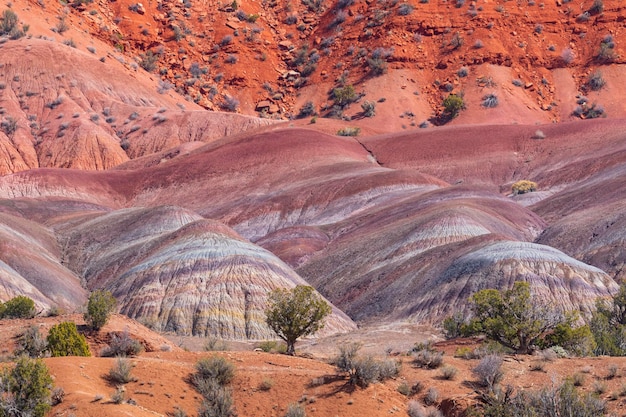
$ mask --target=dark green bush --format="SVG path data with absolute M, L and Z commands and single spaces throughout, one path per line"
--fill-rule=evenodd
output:
M 16 13 L 10 9 L 6 9 L 2 14 L 0 21 L 0 35 L 8 35 L 10 39 L 18 39 L 24 36 L 28 29 L 29 25 L 22 25 L 21 31 L 18 26 L 19 19 Z
M 0 415 L 8 417 L 28 416 L 37 417 L 43 417 L 50 408 L 50 392 L 53 381 L 45 364 L 40 359 L 34 360 L 27 357 L 21 357 L 12 369 L 4 368 L 0 374 Z
M 90 356 L 90 352 L 85 337 L 79 333 L 75 323 L 71 322 L 63 322 L 53 326 L 50 330 L 47 338 L 48 348 L 52 356 Z
M 455 94 L 451 94 L 446 97 L 442 103 L 443 108 L 443 112 L 441 118 L 444 123 L 458 116 L 460 111 L 465 108 L 464 99 L 460 96 Z
M 626 356 L 626 346 L 624 342 L 626 339 L 626 284 L 622 283 L 618 292 L 611 301 L 600 299 L 596 300 L 596 310 L 593 314 L 589 324 L 590 329 L 596 344 L 594 351 L 597 355 Z
M 0 318 L 8 318 L 12 319 L 25 318 L 30 318 L 34 317 L 36 312 L 35 305 L 33 300 L 25 296 L 20 295 L 13 298 L 4 303 L 0 309 Z
M 85 321 L 95 330 L 100 330 L 106 323 L 110 315 L 116 309 L 116 300 L 109 291 L 101 290 L 97 290 L 92 292 L 88 300 L 87 311 L 84 316 Z
M 351 85 L 346 85 L 346 86 L 334 88 L 332 92 L 332 97 L 334 100 L 335 104 L 344 107 L 358 99 L 358 96 L 353 86 Z
M 492 340 L 518 353 L 531 353 L 539 346 L 545 348 L 552 346 L 556 339 L 552 339 L 548 336 L 556 329 L 560 330 L 562 336 L 581 336 L 584 332 L 576 332 L 574 324 L 577 320 L 576 314 L 564 314 L 556 310 L 552 306 L 544 305 L 534 300 L 531 294 L 529 283 L 520 281 L 515 283 L 512 289 L 503 291 L 488 289 L 476 292 L 470 299 L 473 316 L 465 330 L 475 333 L 482 333 Z M 560 343 L 571 342 L 559 338 Z M 572 331 L 570 332 L 563 331 L 568 328 Z

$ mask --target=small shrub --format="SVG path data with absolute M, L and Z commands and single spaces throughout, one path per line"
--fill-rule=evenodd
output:
M 397 390 L 397 391 L 403 395 L 408 396 L 411 394 L 411 388 L 408 384 L 407 382 L 403 381 L 402 383 L 398 385 Z
M 333 89 L 332 93 L 332 97 L 334 100 L 335 104 L 344 107 L 349 104 L 357 100 L 358 96 L 353 86 L 351 85 L 345 85 L 347 86 L 340 87 Z
M 342 136 L 357 136 L 360 132 L 360 128 L 358 127 L 345 127 L 343 128 L 342 128 L 337 131 L 337 135 Z
M 456 376 L 458 372 L 458 369 L 452 366 L 443 366 L 441 370 L 441 377 L 446 380 L 453 380 Z
M 493 93 L 491 93 L 484 96 L 483 96 L 482 100 L 481 105 L 486 108 L 493 108 L 497 107 L 499 103 L 497 96 Z
M 274 382 L 272 379 L 268 378 L 264 378 L 261 383 L 260 383 L 258 388 L 262 391 L 268 391 L 273 387 L 274 383 Z
M 63 15 L 58 18 L 59 19 L 54 29 L 57 33 L 62 34 L 70 29 L 66 22 L 66 17 L 67 16 Z
M 594 91 L 598 91 L 602 89 L 606 84 L 605 80 L 604 80 L 601 72 L 600 71 L 596 71 L 591 74 L 590 74 L 586 83 L 586 87 L 591 90 Z
M 170 417 L 187 417 L 187 413 L 181 408 L 177 406 L 175 406 L 174 409 L 174 411 L 170 412 L 167 413 L 167 416 Z
M 47 338 L 48 349 L 52 356 L 90 356 L 90 352 L 85 337 L 79 333 L 75 323 L 71 322 L 63 322 L 50 328 Z
M 575 55 L 572 49 L 568 48 L 564 48 L 566 49 L 563 49 L 560 55 L 560 60 L 561 60 L 563 64 L 567 65 L 573 62 L 575 58 Z
M 0 131 L 4 132 L 7 136 L 11 137 L 14 133 L 17 130 L 18 126 L 17 120 L 12 117 L 8 116 L 0 122 Z
M 145 71 L 149 72 L 153 72 L 157 67 L 158 58 L 159 58 L 157 54 L 155 54 L 151 51 L 149 51 L 144 54 L 141 55 L 141 58 L 139 62 L 140 67 L 142 67 Z
M 291 403 L 288 407 L 285 417 L 306 417 L 306 413 L 304 408 L 299 404 L 295 403 Z
M 595 394 L 600 395 L 604 394 L 607 390 L 607 386 L 604 382 L 598 381 L 594 381 L 593 385 L 592 386 L 592 390 Z
M 381 381 L 384 380 L 396 377 L 400 373 L 401 362 L 388 358 L 378 362 L 378 375 L 377 379 Z
M 37 358 L 42 357 L 47 348 L 47 344 L 46 340 L 42 335 L 37 326 L 29 326 L 20 337 L 18 341 L 18 347 L 16 351 L 17 355 L 25 354 L 32 358 Z
M 504 374 L 501 368 L 502 366 L 503 360 L 500 355 L 490 354 L 481 359 L 478 365 L 471 371 L 478 380 L 480 384 L 486 387 L 491 391 L 501 380 Z
M 533 371 L 544 371 L 545 362 L 541 360 L 534 360 L 536 361 L 532 361 L 530 365 L 530 370 Z
M 489 417 L 502 416 L 520 417 L 531 416 L 565 416 L 578 417 L 591 416 L 600 417 L 606 415 L 606 406 L 604 402 L 593 395 L 585 394 L 579 394 L 575 388 L 570 382 L 566 381 L 559 387 L 542 389 L 536 392 L 521 391 L 514 395 L 513 388 L 509 387 L 504 391 L 498 390 L 486 397 L 487 403 L 484 408 L 484 415 Z
M 127 329 L 118 334 L 115 333 L 111 335 L 111 339 L 108 347 L 102 350 L 101 355 L 105 357 L 122 356 L 133 356 L 137 355 L 143 351 L 143 347 L 141 343 L 131 337 Z
M 240 104 L 238 99 L 234 97 L 230 96 L 225 96 L 223 102 L 221 103 L 221 107 L 226 110 L 233 112 L 236 111 Z
M 204 348 L 205 351 L 227 351 L 228 349 L 228 344 L 222 339 L 221 339 L 214 337 L 209 337 L 203 348 Z
M 457 117 L 460 111 L 465 108 L 464 100 L 461 96 L 454 94 L 450 94 L 444 100 L 442 104 L 443 108 L 444 108 L 442 116 L 445 122 Z
M 457 75 L 461 78 L 467 77 L 469 73 L 469 69 L 466 67 L 462 67 L 457 71 Z
M 124 387 L 122 386 L 117 386 L 116 390 L 112 395 L 111 397 L 111 401 L 116 404 L 121 404 L 125 401 L 126 397 L 126 391 Z
M 312 116 L 314 116 L 316 113 L 315 107 L 312 101 L 307 101 L 302 107 L 299 112 L 298 117 L 298 118 L 302 118 Z
M 585 379 L 585 374 L 581 372 L 576 372 L 571 376 L 571 380 L 574 386 L 580 387 L 580 386 L 584 385 Z
M 432 387 L 427 390 L 427 391 L 424 397 L 424 403 L 427 405 L 431 405 L 436 404 L 439 398 L 439 393 L 437 389 L 433 387 Z
M 124 357 L 117 357 L 114 365 L 109 371 L 107 378 L 110 382 L 124 384 L 134 381 L 135 379 L 131 374 L 134 365 L 131 361 Z
M 225 46 L 230 44 L 231 43 L 233 38 L 232 37 L 231 35 L 225 35 L 222 39 L 220 43 L 221 46 Z
M 438 352 L 428 347 L 418 351 L 413 354 L 413 364 L 419 367 L 430 369 L 435 369 L 439 367 L 443 364 L 443 352 Z
M 259 343 L 258 347 L 264 352 L 271 352 L 275 350 L 277 346 L 277 341 L 270 340 L 272 341 L 264 341 L 260 343 Z
M 52 405 L 57 405 L 63 402 L 64 398 L 66 394 L 63 388 L 61 387 L 56 387 L 52 390 L 51 397 L 51 401 Z
M 425 409 L 419 402 L 415 400 L 412 400 L 408 402 L 407 410 L 409 417 L 426 417 L 427 414 Z
M 106 324 L 110 315 L 116 307 L 116 300 L 109 291 L 101 290 L 96 290 L 90 294 L 88 301 L 87 310 L 84 316 L 85 321 L 89 324 L 92 329 L 99 330 Z
M 468 347 L 459 347 L 455 350 L 454 357 L 456 357 L 461 358 L 469 360 L 470 359 L 476 359 L 474 349 L 472 349 Z
M 615 49 L 614 51 L 615 45 L 612 35 L 609 34 L 604 37 L 600 44 L 600 48 L 596 58 L 599 62 L 605 63 L 612 62 L 616 58 Z
M 545 139 L 545 133 L 541 130 L 536 130 L 532 137 L 534 139 Z
M 455 33 L 452 37 L 449 44 L 453 50 L 457 50 L 458 49 L 463 45 L 464 41 L 459 32 L 455 32 Z
M 350 384 L 354 384 L 362 387 L 366 387 L 371 383 L 384 380 L 396 376 L 399 372 L 399 366 L 397 362 L 391 360 L 377 361 L 370 356 L 364 357 L 359 357 L 358 352 L 361 344 L 355 343 L 339 346 L 340 354 L 334 359 L 334 363 L 338 370 L 348 374 Z
M 549 349 L 544 349 L 537 352 L 537 355 L 540 359 L 541 360 L 545 362 L 552 362 L 558 358 L 558 355 L 554 348 L 547 348 Z
M 0 21 L 0 35 L 8 35 L 13 31 L 17 29 L 17 26 L 19 19 L 17 15 L 12 9 L 7 9 L 3 11 L 1 20 Z
M 404 4 L 399 5 L 397 11 L 398 15 L 402 16 L 406 16 L 409 15 L 413 12 L 414 8 L 411 4 L 406 3 L 402 3 Z
M 371 101 L 366 101 L 360 105 L 363 111 L 363 115 L 366 117 L 372 117 L 375 115 L 376 103 L 377 102 Z
M 618 376 L 619 367 L 615 364 L 610 364 L 608 367 L 608 372 L 606 378 L 607 379 L 612 379 Z
M 227 385 L 234 377 L 235 367 L 223 357 L 219 356 L 212 356 L 212 357 L 200 359 L 196 364 L 196 377 L 202 379 L 214 380 L 220 385 Z
M 535 182 L 527 180 L 522 180 L 515 182 L 512 186 L 512 191 L 513 195 L 525 194 L 526 193 L 533 192 L 537 190 L 537 185 Z
M 594 0 L 593 4 L 592 5 L 588 10 L 589 14 L 594 15 L 599 14 L 603 12 L 604 8 L 603 0 Z
M 25 296 L 20 295 L 13 298 L 9 300 L 0 307 L 0 318 L 18 319 L 23 318 L 30 318 L 34 317 L 36 312 L 34 302 L 33 300 Z M 4 121 L 2 125 L 4 131 Z
M 51 395 L 50 391 L 53 381 L 45 364 L 41 359 L 33 359 L 23 356 L 16 363 L 14 367 L 10 369 L 6 367 L 0 371 L 1 390 L 0 405 L 0 415 L 14 417 L 21 416 L 44 417 L 50 408 L 50 399 Z
M 204 396 L 198 411 L 198 417 L 230 417 L 235 415 L 233 407 L 233 401 L 231 391 L 227 388 L 212 382 L 210 389 L 200 393 Z
M 603 107 L 594 103 L 590 106 L 585 103 L 585 104 L 575 107 L 577 108 L 573 111 L 573 115 L 585 119 L 592 119 L 602 117 L 606 117 L 605 111 Z
M 48 310 L 46 314 L 47 317 L 56 317 L 61 315 L 62 313 L 63 315 L 63 309 L 58 306 L 51 306 Z

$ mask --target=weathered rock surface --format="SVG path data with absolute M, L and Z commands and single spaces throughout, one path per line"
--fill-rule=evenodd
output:
M 88 289 L 109 289 L 118 299 L 120 312 L 162 330 L 185 334 L 216 336 L 227 339 L 260 339 L 273 337 L 273 333 L 265 323 L 264 309 L 268 292 L 277 288 L 290 288 L 299 284 L 306 284 L 292 269 L 271 253 L 241 238 L 231 229 L 216 221 L 206 220 L 186 209 L 162 207 L 117 210 L 79 223 L 73 222 L 66 226 L 59 224 L 56 229 L 64 243 L 64 253 L 68 267 L 84 279 Z M 340 311 L 336 310 L 327 321 L 326 332 L 346 331 L 354 328 L 352 321 Z
M 79 278 L 61 263 L 61 253 L 52 231 L 42 226 L 24 219 L 0 212 L 0 298 L 5 301 L 18 295 L 26 295 L 34 300 L 38 310 L 44 310 L 49 306 L 54 305 L 71 310 L 84 303 L 86 299 L 86 291 L 81 287 Z
M 0 68 L 0 104 L 2 121 L 12 119 L 18 123 L 15 132 L 0 131 L 0 175 L 40 167 L 54 167 L 99 170 L 111 168 L 131 159 L 158 152 L 189 142 L 208 142 L 222 137 L 273 124 L 271 120 L 229 113 L 209 112 L 175 94 L 158 94 L 158 82 L 147 73 L 130 71 L 115 60 L 103 62 L 94 55 L 54 42 L 31 38 L 2 44 L 2 60 Z
M 309 282 L 354 320 L 407 320 L 436 322 L 453 311 L 465 309 L 471 292 L 485 288 L 505 288 L 517 280 L 531 281 L 536 296 L 567 309 L 573 308 L 588 313 L 596 297 L 607 296 L 617 288 L 614 279 L 624 254 L 612 247 L 622 241 L 620 232 L 602 234 L 598 249 L 581 245 L 567 246 L 570 234 L 600 226 L 601 214 L 586 216 L 585 208 L 606 207 L 605 215 L 622 212 L 622 153 L 626 140 L 595 121 L 586 132 L 592 138 L 604 131 L 608 145 L 587 138 L 584 129 L 567 125 L 563 132 L 546 126 L 546 140 L 531 139 L 531 126 L 485 129 L 473 145 L 460 143 L 470 139 L 450 129 L 443 133 L 420 135 L 364 139 L 340 138 L 305 129 L 279 129 L 222 139 L 200 147 L 191 144 L 132 161 L 105 172 L 84 172 L 65 170 L 33 170 L 0 178 L 0 197 L 23 203 L 20 208 L 7 204 L 7 213 L 40 222 L 54 232 L 62 245 L 64 263 L 91 288 L 109 288 L 116 293 L 124 313 L 182 333 L 215 334 L 228 338 L 267 337 L 260 319 L 264 296 L 271 289 Z M 531 202 L 523 196 L 509 197 L 498 192 L 519 178 L 535 179 L 537 175 L 541 194 Z M 342 330 L 352 324 L 338 312 L 328 328 Z M 480 163 L 468 163 L 464 151 L 480 153 Z M 436 141 L 449 141 L 445 148 L 437 153 Z M 591 141 L 596 147 L 588 154 L 583 146 Z M 562 251 L 532 242 L 552 243 Z M 593 159 L 605 155 L 605 166 Z M 577 192 L 585 194 L 570 205 Z M 621 225 L 621 216 L 608 217 Z M 559 142 L 568 143 L 558 154 Z M 616 270 L 604 268 L 613 261 Z

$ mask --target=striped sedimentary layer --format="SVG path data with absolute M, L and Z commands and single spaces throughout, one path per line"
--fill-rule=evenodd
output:
M 53 231 L 61 244 L 64 264 L 90 288 L 108 288 L 115 292 L 124 313 L 182 333 L 213 334 L 231 338 L 266 337 L 260 318 L 265 294 L 274 287 L 288 287 L 306 281 L 354 319 L 362 321 L 406 319 L 435 322 L 450 313 L 467 308 L 468 296 L 482 288 L 508 288 L 517 280 L 531 281 L 534 295 L 565 310 L 576 308 L 587 314 L 597 297 L 605 297 L 616 289 L 615 280 L 624 261 L 623 244 L 623 139 L 610 134 L 610 146 L 586 154 L 586 140 L 579 127 L 566 125 L 560 137 L 547 126 L 543 143 L 529 137 L 537 127 L 482 128 L 477 139 L 452 135 L 449 129 L 369 139 L 340 138 L 296 128 L 226 139 L 184 152 L 173 151 L 169 157 L 142 159 L 108 172 L 31 171 L 0 178 L 0 197 L 36 202 L 27 210 L 15 211 Z M 507 196 L 511 182 L 521 178 L 546 180 L 538 198 L 519 204 L 520 197 Z M 80 201 L 83 209 L 45 215 L 62 198 Z M 338 313 L 328 326 L 337 329 L 350 328 L 350 321 Z M 465 150 L 479 158 L 469 164 Z M 597 233 L 597 238 L 584 238 L 587 232 Z M 595 156 L 606 156 L 606 167 Z M 591 128 L 607 127 L 593 121 Z M 604 230 L 603 217 L 611 223 Z
M 0 300 L 6 300 L 19 295 L 26 295 L 35 301 L 38 310 L 44 310 L 53 305 L 72 310 L 86 300 L 86 292 L 80 285 L 80 281 L 74 273 L 63 265 L 60 260 L 61 251 L 51 230 L 31 221 L 5 213 L 0 213 Z
M 266 324 L 264 313 L 268 291 L 278 288 L 290 288 L 299 284 L 307 284 L 291 268 L 270 252 L 241 238 L 231 229 L 216 221 L 207 220 L 187 210 L 174 207 L 156 207 L 118 210 L 62 230 L 71 267 L 81 275 L 90 289 L 103 288 L 111 291 L 119 301 L 120 312 L 162 330 L 204 336 L 210 335 L 228 339 L 261 339 L 274 336 Z M 350 330 L 355 326 L 348 317 L 336 310 L 327 321 L 326 330 L 330 332 Z M 81 256 L 70 256 L 77 252 Z

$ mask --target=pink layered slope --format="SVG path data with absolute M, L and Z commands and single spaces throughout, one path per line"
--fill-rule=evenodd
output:
M 180 147 L 138 159 L 108 171 L 34 170 L 0 178 L 0 196 L 6 199 L 1 211 L 35 223 L 55 237 L 65 266 L 90 289 L 107 288 L 115 293 L 125 314 L 180 333 L 213 334 L 229 338 L 262 338 L 270 335 L 262 320 L 264 298 L 270 289 L 308 282 L 355 321 L 408 320 L 435 323 L 452 312 L 466 309 L 469 295 L 482 288 L 507 288 L 520 279 L 531 282 L 536 296 L 565 310 L 576 309 L 588 314 L 597 297 L 605 297 L 616 291 L 619 265 L 623 265 L 623 220 L 626 209 L 622 172 L 626 166 L 626 138 L 601 121 L 558 126 L 526 127 L 448 129 L 360 139 L 336 137 L 300 128 L 269 128 L 263 132 L 238 135 L 193 148 Z M 521 179 L 537 180 L 539 191 L 526 195 L 510 196 L 510 184 Z M 349 329 L 354 324 L 337 309 L 328 326 L 330 332 Z M 594 229 L 598 235 L 592 245 L 582 237 Z M 603 230 L 605 217 L 616 225 Z
M 10 117 L 17 122 L 16 130 L 10 133 L 0 130 L 0 175 L 40 167 L 57 167 L 96 170 L 108 169 L 134 158 L 171 148 L 188 142 L 209 142 L 221 137 L 272 124 L 270 120 L 217 112 L 207 112 L 198 106 L 160 88 L 156 78 L 142 71 L 130 71 L 113 58 L 103 63 L 97 56 L 59 43 L 31 38 L 2 44 L 2 60 L 0 68 L 0 77 L 3 87 L 0 91 L 1 118 Z

